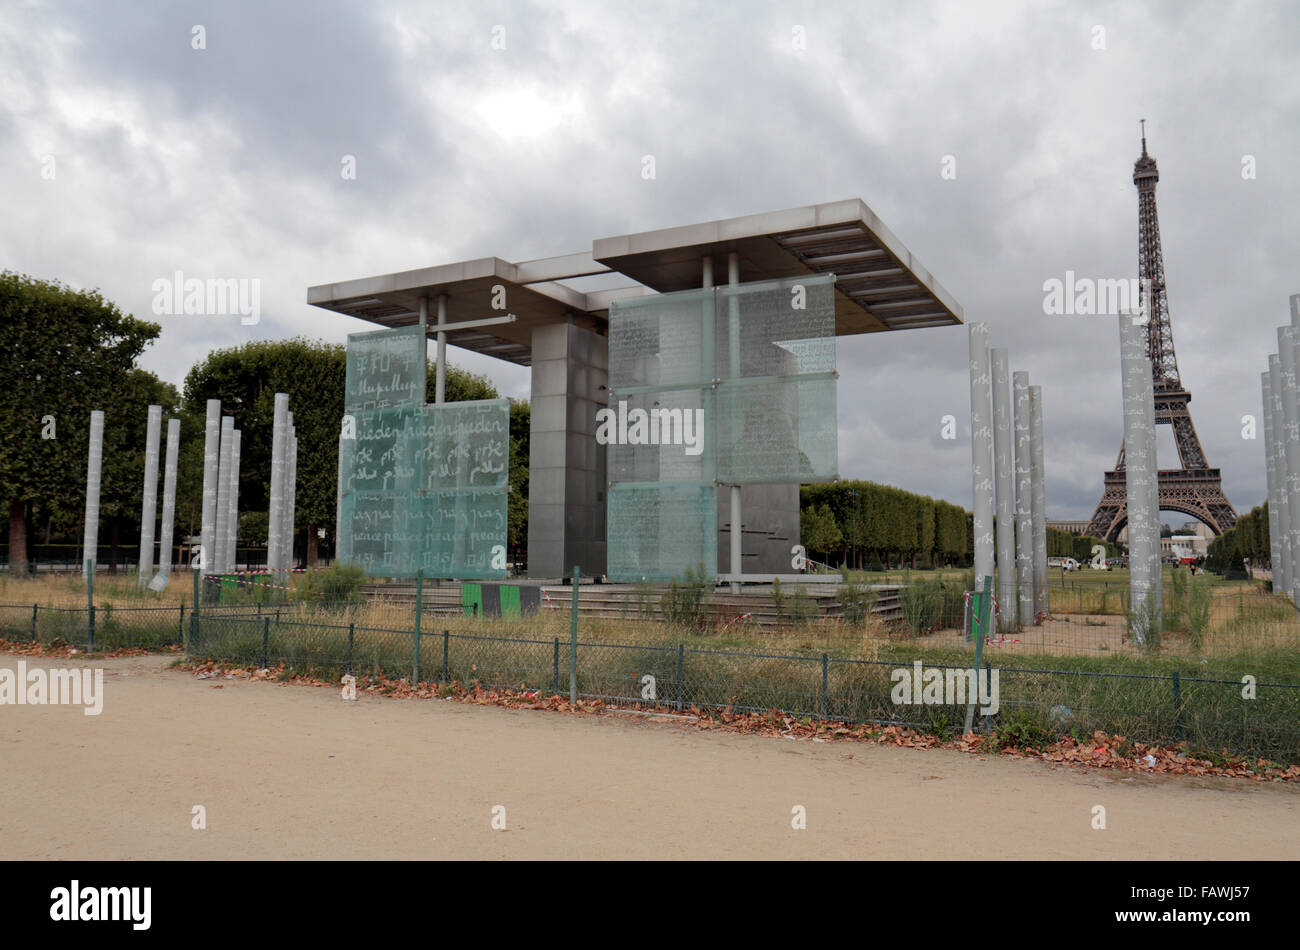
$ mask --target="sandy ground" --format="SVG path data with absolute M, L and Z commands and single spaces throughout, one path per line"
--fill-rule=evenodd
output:
M 637 716 L 579 717 L 440 701 L 363 698 L 346 704 L 335 690 L 236 680 L 202 680 L 168 667 L 170 657 L 95 660 L 105 671 L 104 711 L 87 717 L 79 707 L 0 705 L 0 856 L 6 859 L 551 858 L 662 859 L 685 858 L 1294 858 L 1300 855 L 1300 789 L 1231 779 L 1199 779 L 1069 770 L 1034 761 L 848 743 L 818 743 L 707 732 Z M 1094 805 L 1106 807 L 1107 830 L 1091 829 Z M 207 830 L 190 827 L 195 804 L 206 807 Z M 504 805 L 507 831 L 492 830 L 492 808 Z M 806 808 L 807 830 L 790 827 L 795 805 Z M 77 661 L 27 659 L 28 665 L 73 666 Z M 14 669 L 19 658 L 5 655 L 0 666 Z

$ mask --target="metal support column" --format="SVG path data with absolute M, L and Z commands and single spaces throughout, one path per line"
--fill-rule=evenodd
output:
M 731 485 L 730 492 L 730 567 L 733 576 L 743 575 L 742 533 L 743 535 L 741 492 L 740 485 Z M 728 326 L 729 360 L 729 379 L 734 380 L 740 378 L 740 338 L 739 301 L 734 294 L 729 297 Z M 731 251 L 728 255 L 728 285 L 734 288 L 739 283 L 739 254 Z M 741 590 L 741 581 L 732 581 L 731 592 L 738 595 Z
M 1035 621 L 1049 612 L 1047 550 L 1045 476 L 1043 430 L 1044 432 L 1042 386 L 1030 386 L 1031 414 L 1031 454 L 1032 476 L 1031 513 L 1033 543 L 1033 568 L 1035 611 Z
M 201 544 L 203 563 L 202 575 L 212 574 L 214 564 L 213 551 L 216 532 L 217 484 L 219 461 L 221 407 L 220 400 L 208 399 L 206 407 L 206 414 L 202 495 Z
M 1033 561 L 1031 421 L 1031 404 L 1028 372 L 1021 371 L 1013 375 L 1016 491 L 1015 521 L 1016 525 L 1016 567 L 1019 623 L 1022 627 L 1034 624 L 1035 605 Z
M 1017 627 L 1014 484 L 1015 475 L 1013 459 L 1011 381 L 1007 349 L 999 347 L 990 349 L 993 394 L 996 503 L 996 524 L 998 596 L 998 629 L 1002 632 L 1014 631 Z
M 137 585 L 142 588 L 149 583 L 153 570 L 153 553 L 155 538 L 155 522 L 157 511 L 157 494 L 161 431 L 161 405 L 150 405 L 147 410 L 147 422 L 144 481 L 142 496 L 142 512 Z
M 90 415 L 88 451 L 87 484 L 82 562 L 85 575 L 93 579 L 97 557 L 97 551 L 103 448 L 104 412 L 94 409 Z
M 983 590 L 983 578 L 993 576 L 994 563 L 993 512 L 994 507 L 992 406 L 987 323 L 972 323 L 969 328 L 971 424 L 973 500 L 974 590 Z
M 175 505 L 180 427 L 180 419 L 173 418 L 168 420 L 167 437 L 165 454 L 158 568 L 160 574 L 165 577 L 169 576 L 173 561 L 172 549 L 173 545 L 175 517 Z

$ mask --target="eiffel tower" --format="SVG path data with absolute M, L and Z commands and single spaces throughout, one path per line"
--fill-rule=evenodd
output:
M 1156 423 L 1172 425 L 1181 468 L 1158 471 L 1159 508 L 1178 511 L 1205 522 L 1217 535 L 1234 527 L 1238 516 L 1222 490 L 1220 469 L 1209 467 L 1189 413 L 1190 393 L 1183 388 L 1176 362 L 1166 290 L 1164 266 L 1155 195 L 1158 173 L 1156 160 L 1148 155 L 1143 120 L 1142 153 L 1134 167 L 1133 181 L 1138 191 L 1139 223 L 1139 275 L 1144 297 L 1149 289 L 1148 353 L 1152 366 Z M 1115 470 L 1105 472 L 1104 493 L 1085 533 L 1115 542 L 1127 522 L 1125 464 L 1122 442 Z

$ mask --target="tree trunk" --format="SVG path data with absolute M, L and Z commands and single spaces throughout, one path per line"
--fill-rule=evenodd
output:
M 9 566 L 11 577 L 21 577 L 26 575 L 28 571 L 26 526 L 25 521 L 25 507 L 23 502 L 19 500 L 11 500 L 9 519 Z
M 309 523 L 307 527 L 306 562 L 306 568 L 312 568 L 316 566 L 318 558 L 318 541 L 317 528 L 315 524 Z

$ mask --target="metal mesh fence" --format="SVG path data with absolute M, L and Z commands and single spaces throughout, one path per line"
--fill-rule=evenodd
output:
M 962 732 L 967 704 L 946 693 L 933 702 L 918 691 L 899 697 L 900 684 L 926 671 L 942 681 L 969 675 L 974 651 L 951 612 L 959 601 L 946 591 L 934 609 L 944 626 L 909 628 L 907 604 L 885 630 L 867 620 L 842 640 L 827 639 L 808 650 L 722 648 L 707 635 L 684 634 L 679 642 L 613 642 L 580 638 L 575 657 L 568 637 L 529 636 L 529 620 L 504 623 L 487 636 L 426 612 L 418 637 L 413 607 L 393 607 L 380 627 L 364 605 L 284 603 L 206 606 L 70 608 L 0 602 L 0 638 L 72 646 L 88 652 L 128 647 L 162 648 L 183 643 L 192 658 L 274 667 L 333 678 L 345 672 L 426 683 L 453 683 L 567 695 L 572 670 L 579 697 L 670 710 L 730 710 L 866 723 L 920 726 L 940 736 Z M 1239 645 L 1216 654 L 1168 638 L 1156 649 L 1078 649 L 1053 653 L 1032 643 L 1033 626 L 1017 632 L 1020 648 L 1001 648 L 992 637 L 984 650 L 985 677 L 996 676 L 996 708 L 976 708 L 976 731 L 1010 731 L 1017 735 L 1087 738 L 1095 729 L 1147 744 L 1186 744 L 1191 752 L 1231 752 L 1289 764 L 1300 761 L 1300 658 L 1287 639 L 1296 621 L 1276 619 L 1277 604 L 1257 600 L 1252 592 L 1226 605 L 1218 630 L 1241 634 Z M 653 640 L 654 626 L 633 626 L 630 635 Z

